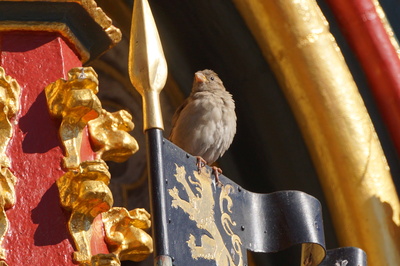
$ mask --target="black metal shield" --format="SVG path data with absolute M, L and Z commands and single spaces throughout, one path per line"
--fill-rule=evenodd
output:
M 167 234 L 164 239 L 168 239 L 167 248 L 174 265 L 220 265 L 247 265 L 247 250 L 258 252 L 277 252 L 294 245 L 302 245 L 301 265 L 348 265 L 366 265 L 366 256 L 362 250 L 355 248 L 343 249 L 326 252 L 325 248 L 321 207 L 317 199 L 305 193 L 298 191 L 282 191 L 269 194 L 258 194 L 247 191 L 223 175 L 219 176 L 222 186 L 216 184 L 211 168 L 207 166 L 198 171 L 195 157 L 191 156 L 164 138 L 162 148 L 164 184 L 162 190 L 157 192 L 165 195 L 165 220 L 168 224 L 163 226 Z

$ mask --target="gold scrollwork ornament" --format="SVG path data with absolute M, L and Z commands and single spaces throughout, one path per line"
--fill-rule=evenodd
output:
M 15 205 L 15 188 L 16 178 L 9 169 L 10 165 L 10 161 L 6 154 L 6 150 L 13 133 L 13 126 L 11 120 L 19 110 L 19 103 L 20 87 L 16 80 L 10 77 L 5 75 L 5 70 L 0 66 L 0 244 L 1 244 L 8 229 L 8 220 L 5 211 Z M 0 248 L 0 255 L 1 265 L 8 265 L 5 261 L 6 258 L 4 249 Z
M 49 109 L 52 116 L 62 119 L 59 133 L 65 149 L 64 165 L 69 170 L 57 180 L 61 205 L 67 210 L 71 211 L 71 215 L 68 225 L 77 250 L 74 254 L 74 260 L 83 265 L 120 265 L 120 260 L 127 260 L 140 261 L 147 257 L 152 251 L 152 239 L 144 230 L 150 227 L 150 216 L 144 209 L 136 209 L 129 212 L 123 208 L 111 208 L 113 204 L 113 196 L 108 186 L 111 176 L 104 160 L 112 160 L 116 162 L 122 162 L 139 149 L 136 140 L 127 132 L 132 130 L 134 126 L 131 115 L 126 110 L 110 113 L 103 109 L 99 100 L 95 94 L 98 92 L 98 82 L 97 75 L 92 68 L 72 68 L 68 74 L 68 80 L 61 79 L 47 86 L 45 90 Z M 101 213 L 106 234 L 106 241 L 111 254 L 99 254 L 92 256 L 90 244 L 94 220 Z M 83 131 L 87 126 L 92 146 L 96 153 L 97 157 L 94 161 L 81 161 L 80 153 Z
M 79 167 L 80 163 L 80 151 L 83 131 L 89 121 L 99 116 L 102 111 L 101 102 L 95 94 L 98 92 L 98 80 L 96 72 L 90 67 L 80 67 L 71 69 L 68 73 L 68 80 L 60 79 L 46 87 L 45 92 L 50 113 L 55 117 L 63 119 L 59 130 L 61 139 L 65 149 L 66 155 L 64 159 L 64 166 L 69 169 L 75 169 Z
M 102 218 L 106 234 L 106 242 L 110 251 L 111 252 L 117 255 L 120 260 L 143 261 L 153 250 L 153 244 L 152 239 L 149 234 L 144 231 L 150 228 L 151 223 L 150 219 L 150 215 L 146 210 L 139 208 L 129 211 L 124 208 L 119 207 L 115 207 L 102 214 Z
M 103 109 L 99 117 L 88 122 L 89 135 L 95 151 L 98 157 L 106 161 L 124 162 L 126 160 L 133 154 L 138 151 L 139 147 L 137 142 L 128 132 L 133 130 L 134 126 L 131 115 L 126 110 L 121 110 L 117 112 L 109 113 Z
M 12 136 L 13 131 L 12 126 L 10 119 L 15 116 L 19 109 L 19 103 L 20 87 L 16 80 L 10 77 L 5 75 L 5 70 L 0 66 L 0 165 L 3 167 L 9 167 L 10 165 L 9 159 L 7 157 L 6 153 L 6 149 L 10 140 Z
M 92 225 L 95 218 L 100 214 L 110 209 L 113 204 L 113 199 L 112 194 L 108 186 L 111 177 L 106 164 L 102 159 L 95 161 L 86 161 L 81 163 L 78 171 L 72 170 L 68 171 L 56 181 L 59 191 L 61 204 L 66 209 L 72 212 L 68 223 L 69 229 L 75 243 L 77 250 L 74 254 L 74 260 L 84 265 L 91 262 L 92 258 L 90 241 L 92 233 Z

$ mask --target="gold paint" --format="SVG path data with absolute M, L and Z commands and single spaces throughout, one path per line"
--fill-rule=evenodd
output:
M 92 256 L 91 263 L 90 265 L 93 266 L 120 266 L 121 264 L 120 260 L 118 258 L 115 254 L 111 253 L 109 254 L 99 254 Z
M 326 253 L 326 250 L 322 247 L 318 245 L 311 243 L 303 243 L 301 246 L 301 265 L 304 266 L 311 266 L 318 265 L 322 262 L 325 257 Z
M 16 80 L 10 77 L 5 75 L 5 70 L 0 66 L 0 246 L 3 241 L 8 228 L 9 223 L 5 211 L 15 205 L 15 188 L 16 178 L 10 170 L 9 171 L 10 163 L 8 156 L 7 158 L 6 150 L 13 133 L 13 126 L 10 120 L 15 116 L 19 109 L 19 105 L 20 87 Z M 0 259 L 3 260 L 2 265 L 8 265 L 5 261 L 6 257 L 5 251 L 0 247 Z
M 76 3 L 82 6 L 94 20 L 102 29 L 108 36 L 112 43 L 109 48 L 110 48 L 116 44 L 122 39 L 122 35 L 119 29 L 112 25 L 111 19 L 103 12 L 101 8 L 99 8 L 94 0 L 8 0 L 11 2 L 56 2 L 63 3 L 61 2 L 70 3 Z
M 113 196 L 108 186 L 111 177 L 106 164 L 102 159 L 106 159 L 121 162 L 138 150 L 137 141 L 126 132 L 133 129 L 132 117 L 126 110 L 110 113 L 101 108 L 101 103 L 95 94 L 98 92 L 98 82 L 97 75 L 91 67 L 72 68 L 68 73 L 68 80 L 60 79 L 45 88 L 46 97 L 51 115 L 62 120 L 60 127 L 60 135 L 67 154 L 64 158 L 65 167 L 70 170 L 57 180 L 61 205 L 67 210 L 72 212 L 68 225 L 77 250 L 74 254 L 74 260 L 83 265 L 120 265 L 120 260 L 131 259 L 138 261 L 147 256 L 152 250 L 152 239 L 142 229 L 146 229 L 151 225 L 145 221 L 148 214 L 143 210 L 133 210 L 126 215 L 116 207 L 106 214 L 110 223 L 105 225 L 110 241 L 114 241 L 113 252 L 117 254 L 100 254 L 92 257 L 90 244 L 94 219 L 100 214 L 106 212 L 113 206 Z M 88 126 L 91 141 L 97 153 L 98 160 L 81 162 L 80 154 L 83 129 Z
M 60 136 L 66 151 L 66 156 L 64 159 L 65 168 L 72 169 L 78 168 L 80 163 L 80 151 L 83 131 L 89 121 L 98 117 L 102 110 L 100 101 L 95 94 L 98 92 L 98 82 L 97 75 L 91 67 L 79 67 L 71 69 L 68 73 L 69 80 L 60 79 L 46 87 L 45 91 L 50 112 L 54 117 L 61 118 L 62 122 L 60 128 Z
M 347 67 L 334 38 L 329 31 L 327 23 L 315 1 L 309 0 L 280 0 L 274 1 L 252 0 L 235 0 L 234 2 L 257 40 L 261 49 L 271 65 L 292 108 L 302 132 L 317 170 L 329 207 L 339 241 L 342 246 L 354 246 L 362 248 L 368 255 L 368 262 L 372 265 L 396 265 L 400 260 L 400 233 L 399 224 L 400 210 L 399 201 L 386 160 L 372 123 L 353 79 Z M 318 38 L 308 42 L 304 42 L 309 34 L 317 33 Z
M 153 252 L 153 242 L 151 237 L 144 230 L 149 229 L 151 224 L 150 215 L 145 209 L 135 209 L 128 212 L 125 208 L 115 207 L 102 214 L 102 217 L 106 234 L 106 238 L 105 239 L 109 249 L 114 254 L 121 260 L 141 261 L 147 258 L 149 254 Z
M 233 187 L 228 184 L 223 187 L 219 201 L 219 207 L 222 214 L 220 219 L 226 234 L 231 237 L 232 245 L 234 248 L 231 253 L 226 247 L 220 231 L 217 226 L 215 220 L 214 205 L 215 207 L 214 197 L 212 189 L 212 178 L 210 178 L 210 170 L 202 171 L 200 175 L 197 171 L 193 171 L 194 179 L 190 176 L 186 177 L 186 171 L 184 166 L 179 167 L 176 163 L 176 172 L 175 176 L 178 182 L 182 184 L 185 192 L 188 198 L 188 202 L 179 196 L 179 192 L 177 188 L 167 190 L 172 198 L 172 207 L 181 209 L 188 215 L 190 220 L 195 221 L 196 225 L 199 229 L 207 231 L 208 235 L 203 234 L 199 241 L 190 233 L 187 243 L 191 251 L 192 258 L 196 260 L 200 258 L 216 261 L 216 265 L 232 265 L 243 266 L 242 243 L 240 237 L 232 232 L 231 226 L 236 226 L 236 222 L 232 220 L 229 214 L 233 203 L 229 195 L 233 191 Z M 195 243 L 201 242 L 200 247 Z M 224 207 L 226 204 L 227 210 Z
M 141 95 L 143 99 L 144 131 L 153 128 L 164 129 L 160 104 L 159 95 L 166 82 L 167 76 L 167 66 L 157 29 L 147 0 L 136 0 L 134 4 L 132 20 L 129 59 L 129 73 L 132 84 Z
M 99 117 L 88 122 L 88 127 L 91 141 L 98 157 L 106 161 L 109 160 L 117 162 L 122 162 L 126 160 L 139 149 L 137 142 L 128 132 L 133 130 L 134 126 L 131 115 L 127 111 L 123 110 L 112 113 L 103 110 Z
M 9 167 L 10 165 L 9 159 L 7 157 L 6 153 L 6 149 L 10 140 L 12 136 L 13 132 L 12 124 L 10 120 L 13 116 L 15 116 L 19 109 L 19 105 L 20 87 L 16 80 L 10 77 L 5 75 L 5 70 L 0 66 L 0 167 Z
M 125 1 L 119 1 L 99 0 L 95 0 L 98 6 L 102 8 L 102 9 L 118 26 L 121 31 L 123 36 L 129 36 L 130 32 L 132 12 L 132 10 L 129 6 L 129 4 Z M 91 66 L 93 66 L 92 63 Z
M 93 220 L 98 215 L 109 210 L 113 204 L 113 197 L 108 185 L 111 177 L 106 164 L 102 159 L 95 161 L 88 161 L 82 162 L 77 170 L 70 170 L 67 172 L 56 181 L 59 191 L 61 205 L 67 210 L 72 212 L 68 224 L 70 233 L 74 241 L 77 250 L 74 254 L 74 260 L 82 264 L 89 263 L 92 257 L 90 245 L 90 241 L 91 237 Z
M 0 170 L 0 246 L 5 238 L 4 237 L 8 230 L 9 222 L 6 214 L 6 210 L 14 206 L 16 201 L 15 190 L 16 177 L 12 173 L 8 168 L 1 167 Z M 6 254 L 4 248 L 0 247 L 0 260 L 5 261 L 6 259 Z M 3 265 L 7 266 L 7 262 L 3 262 Z
M 0 24 L 0 31 L 4 32 L 5 31 L 22 31 L 20 30 L 29 31 L 56 32 L 63 36 L 67 40 L 74 45 L 74 47 L 79 56 L 81 61 L 84 62 L 88 61 L 90 57 L 89 53 L 79 40 L 65 23 L 57 22 L 36 22 L 28 21 L 30 22 L 14 21 L 2 21 Z

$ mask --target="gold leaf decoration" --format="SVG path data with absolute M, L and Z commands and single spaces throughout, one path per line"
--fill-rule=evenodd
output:
M 74 169 L 79 167 L 80 161 L 80 151 L 83 131 L 89 121 L 99 116 L 102 111 L 102 107 L 100 101 L 95 94 L 98 92 L 98 81 L 96 72 L 90 67 L 79 67 L 71 69 L 68 73 L 69 80 L 60 79 L 46 87 L 45 91 L 50 114 L 57 118 L 62 119 L 60 130 L 60 136 L 64 146 L 66 154 L 64 161 L 64 166 L 69 169 Z
M 106 236 L 106 242 L 108 245 L 110 251 L 118 256 L 120 260 L 143 261 L 153 250 L 153 242 L 151 237 L 144 230 L 149 229 L 151 224 L 150 215 L 146 210 L 140 208 L 132 210 L 128 212 L 125 208 L 115 207 L 104 213 L 103 212 L 102 217 L 105 228 Z
M 98 91 L 98 80 L 97 75 L 91 67 L 81 67 L 71 69 L 68 74 L 68 80 L 60 79 L 46 87 L 45 91 L 50 114 L 54 117 L 62 120 L 59 132 L 65 150 L 64 165 L 68 170 L 57 182 L 61 205 L 67 210 L 72 212 L 68 224 L 69 230 L 77 250 L 74 254 L 74 260 L 81 265 L 120 265 L 120 260 L 130 260 L 139 261 L 147 257 L 152 251 L 152 238 L 142 229 L 147 229 L 150 225 L 149 214 L 144 210 L 139 209 L 129 212 L 122 208 L 112 208 L 113 202 L 113 196 L 108 186 L 111 176 L 104 160 L 111 160 L 122 163 L 138 150 L 138 143 L 128 132 L 134 128 L 131 115 L 126 110 L 110 113 L 102 108 L 100 101 L 96 95 Z M 107 235 L 108 242 L 113 243 L 108 247 L 113 253 L 92 255 L 91 250 L 91 237 L 93 232 L 95 217 L 105 212 L 103 219 Z M 80 154 L 83 132 L 87 126 L 92 146 L 96 153 L 97 159 L 93 161 L 82 161 Z
M 106 164 L 102 159 L 95 161 L 86 161 L 81 163 L 78 171 L 68 171 L 56 181 L 59 190 L 61 203 L 64 208 L 72 212 L 68 224 L 70 232 L 74 240 L 77 250 L 74 254 L 74 260 L 81 263 L 89 263 L 92 257 L 90 243 L 93 220 L 97 215 L 110 209 L 113 204 L 113 197 L 108 185 L 111 177 Z
M 88 127 L 91 141 L 98 156 L 105 161 L 112 160 L 110 161 L 121 162 L 126 161 L 131 155 L 138 151 L 139 147 L 137 141 L 127 132 L 133 130 L 134 126 L 131 115 L 127 111 L 123 110 L 116 112 L 110 113 L 104 110 L 103 110 L 99 117 L 90 121 L 89 122 Z
M 10 165 L 10 161 L 6 154 L 6 150 L 13 133 L 13 127 L 11 120 L 18 112 L 20 105 L 19 106 L 20 87 L 16 80 L 10 77 L 5 75 L 5 70 L 0 66 L 0 244 L 1 244 L 8 229 L 8 219 L 5 211 L 15 205 L 15 188 L 16 178 L 13 173 L 9 169 Z M 4 260 L 6 259 L 5 252 L 1 247 L 0 249 L 0 260 L 2 260 L 3 265 L 8 265 Z

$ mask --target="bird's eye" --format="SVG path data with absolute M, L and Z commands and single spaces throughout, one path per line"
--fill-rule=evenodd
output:
M 214 79 L 213 75 L 212 77 L 211 75 L 210 80 L 213 81 Z

